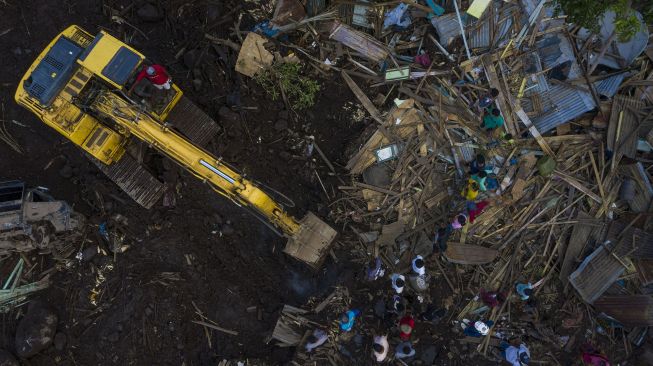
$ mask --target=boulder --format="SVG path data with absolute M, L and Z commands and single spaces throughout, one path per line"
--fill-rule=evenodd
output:
M 138 9 L 137 12 L 138 17 L 142 20 L 146 22 L 154 22 L 159 21 L 163 19 L 163 14 L 155 5 L 148 3 Z

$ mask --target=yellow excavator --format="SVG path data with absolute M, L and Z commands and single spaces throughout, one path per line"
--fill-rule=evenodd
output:
M 138 78 L 139 73 L 152 64 L 141 53 L 103 30 L 94 36 L 76 25 L 72 25 L 59 34 L 36 59 L 20 81 L 15 96 L 16 102 L 34 113 L 46 124 L 80 147 L 95 164 L 133 199 L 145 208 L 151 208 L 163 195 L 165 185 L 152 175 L 142 163 L 142 145 L 152 148 L 171 159 L 234 203 L 245 208 L 262 220 L 273 230 L 289 239 L 284 252 L 315 267 L 319 267 L 337 232 L 311 212 L 299 221 L 290 216 L 278 201 L 285 196 L 275 192 L 265 192 L 263 186 L 245 178 L 234 169 L 202 147 L 219 133 L 219 126 L 206 114 L 191 102 L 173 82 L 169 89 L 159 88 L 146 78 Z

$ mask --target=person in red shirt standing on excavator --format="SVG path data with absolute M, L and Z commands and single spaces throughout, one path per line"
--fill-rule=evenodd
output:
M 170 88 L 171 79 L 164 67 L 160 65 L 155 64 L 153 65 L 144 67 L 136 77 L 135 84 L 136 84 L 143 79 L 146 78 L 158 89 L 160 90 L 164 89 L 169 90 Z

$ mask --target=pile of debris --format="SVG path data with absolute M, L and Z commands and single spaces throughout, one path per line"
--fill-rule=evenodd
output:
M 648 45 L 649 34 L 645 24 L 628 42 L 614 38 L 615 13 L 605 13 L 600 35 L 570 24 L 546 1 L 473 1 L 465 10 L 454 1 L 441 6 L 432 1 L 370 2 L 332 1 L 328 10 L 324 1 L 307 1 L 305 9 L 299 1 L 279 0 L 272 20 L 256 27 L 261 34 L 249 33 L 241 50 L 237 70 L 250 77 L 270 65 L 285 52 L 306 62 L 319 75 L 337 72 L 372 118 L 367 134 L 345 167 L 352 179 L 339 186 L 340 195 L 330 203 L 332 220 L 343 229 L 339 247 L 350 248 L 361 264 L 380 259 L 384 268 L 396 273 L 404 273 L 418 254 L 427 259 L 432 283 L 446 283 L 457 306 L 448 306 L 453 319 L 485 319 L 496 324 L 480 341 L 479 352 L 488 356 L 488 346 L 499 344 L 490 334 L 506 340 L 527 336 L 536 341 L 530 348 L 534 358 L 556 360 L 585 343 L 595 344 L 616 360 L 626 360 L 644 342 L 648 326 L 653 325 L 653 231 L 651 170 L 653 138 L 653 47 Z M 311 320 L 305 319 L 305 310 L 286 307 L 272 337 L 289 346 L 302 344 Z M 538 301 L 535 313 L 524 311 L 522 304 L 511 305 L 517 283 L 528 284 Z M 329 335 L 329 353 L 319 357 L 340 365 L 338 329 Z M 508 294 L 502 306 L 488 307 L 480 294 L 486 291 Z M 273 40 L 278 50 L 264 49 Z M 304 326 L 300 332 L 288 324 Z M 298 355 L 300 365 L 308 356 Z

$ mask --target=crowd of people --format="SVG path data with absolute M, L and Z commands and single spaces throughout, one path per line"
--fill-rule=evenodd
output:
M 443 221 L 434 231 L 432 253 L 427 258 L 416 254 L 405 271 L 389 273 L 386 277 L 386 271 L 380 258 L 374 258 L 366 268 L 364 276 L 368 282 L 387 281 L 383 288 L 383 295 L 375 304 L 373 310 L 376 321 L 372 324 L 363 324 L 366 320 L 361 316 L 370 308 L 352 308 L 343 313 L 338 321 L 341 334 L 355 333 L 359 327 L 364 327 L 371 351 L 370 357 L 373 362 L 382 363 L 397 359 L 409 364 L 420 355 L 415 343 L 415 327 L 439 328 L 448 331 L 447 324 L 438 324 L 448 313 L 441 301 L 433 301 L 428 294 L 431 277 L 426 266 L 428 260 L 447 260 L 447 242 L 452 235 L 472 224 L 485 210 L 496 202 L 501 193 L 501 187 L 497 173 L 501 170 L 494 167 L 499 161 L 490 153 L 494 147 L 514 144 L 512 135 L 498 131 L 505 122 L 495 102 L 498 92 L 495 88 L 471 106 L 481 112 L 481 128 L 489 134 L 491 140 L 486 149 L 481 149 L 467 168 L 456 204 L 452 206 L 461 208 L 454 212 L 451 218 Z M 523 280 L 501 289 L 480 289 L 477 298 L 487 310 L 466 314 L 474 319 L 463 319 L 459 322 L 463 337 L 491 337 L 495 339 L 492 354 L 512 366 L 522 366 L 531 364 L 531 353 L 521 334 L 505 334 L 495 330 L 500 325 L 487 318 L 492 308 L 498 307 L 509 301 L 515 303 L 515 307 L 526 313 L 536 311 L 535 291 L 543 280 L 533 283 Z M 326 342 L 328 336 L 324 330 L 315 329 L 305 346 L 308 353 Z M 596 365 L 609 366 L 608 360 L 597 352 L 585 352 L 582 357 L 583 361 L 600 359 L 606 363 Z

